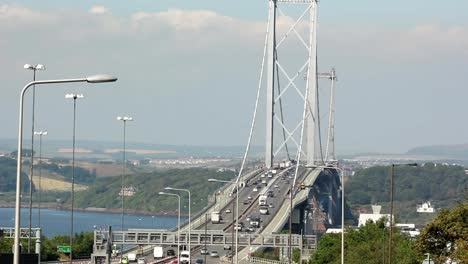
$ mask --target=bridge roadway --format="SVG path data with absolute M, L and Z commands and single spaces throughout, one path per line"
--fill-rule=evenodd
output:
M 251 234 L 263 234 L 246 247 L 243 247 L 245 243 L 239 244 L 239 260 L 245 260 L 249 252 L 254 251 L 260 247 L 261 239 L 264 235 L 278 233 L 288 221 L 289 213 L 289 199 L 287 199 L 292 182 L 293 172 L 293 166 L 288 169 L 281 171 L 273 177 L 269 178 L 265 175 L 265 171 L 256 171 L 249 176 L 248 184 L 244 187 L 239 189 L 239 221 L 244 223 L 245 228 L 249 226 L 245 219 L 249 216 L 259 216 L 261 219 L 261 227 L 251 232 L 245 230 L 239 231 L 239 243 L 243 236 L 252 239 Z M 192 230 L 195 235 L 196 230 L 205 230 L 205 218 L 209 220 L 206 226 L 206 230 L 222 230 L 227 234 L 232 232 L 232 220 L 235 213 L 233 206 L 235 202 L 235 195 L 229 196 L 230 191 L 233 187 L 233 184 L 228 184 L 222 189 L 217 197 L 216 203 L 203 213 L 200 214 L 192 220 Z M 303 182 L 307 185 L 312 185 L 322 170 L 306 168 L 298 176 L 297 183 Z M 273 191 L 273 197 L 269 197 L 267 202 L 270 206 L 268 215 L 260 215 L 259 210 L 258 199 L 261 194 L 267 193 L 268 189 Z M 223 254 L 229 253 L 224 250 L 224 245 L 229 243 L 233 244 L 232 237 L 226 234 L 224 242 L 218 246 L 210 246 L 209 251 L 215 250 Z M 296 191 L 293 201 L 295 207 L 307 198 L 307 191 Z M 210 214 L 214 211 L 220 211 L 223 221 L 221 224 L 212 224 L 210 220 Z M 198 254 L 201 247 L 194 247 L 192 260 L 205 257 Z M 315 238 L 310 238 L 308 245 L 313 249 L 316 243 Z M 144 248 L 145 253 L 150 255 L 154 245 Z M 182 233 L 188 232 L 188 224 L 181 228 Z M 263 178 L 268 181 L 267 187 L 260 183 Z M 195 236 L 192 236 L 192 244 L 194 245 Z M 253 191 L 256 186 L 259 191 Z M 229 208 L 232 212 L 225 212 Z M 257 185 L 252 183 L 257 180 Z M 180 241 L 185 241 L 185 237 Z M 250 195 L 251 199 L 247 199 Z M 248 203 L 244 201 L 251 201 Z

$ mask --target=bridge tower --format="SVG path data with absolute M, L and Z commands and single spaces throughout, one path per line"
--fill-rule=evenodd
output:
M 275 157 L 284 147 L 288 153 L 288 142 L 293 142 L 298 151 L 302 153 L 307 165 L 314 165 L 318 159 L 319 151 L 317 136 L 319 132 L 318 103 L 318 97 L 317 50 L 317 0 L 269 0 L 269 15 L 266 42 L 266 73 L 267 77 L 266 94 L 266 132 L 265 167 L 271 168 Z M 298 124 L 294 124 L 289 129 L 285 121 L 283 111 L 283 99 L 289 89 L 297 92 L 303 104 L 303 112 Z M 288 39 L 296 38 L 296 47 L 305 51 L 298 66 L 291 66 L 279 59 L 281 54 L 286 62 L 289 58 L 288 54 L 295 49 L 282 49 Z M 297 18 L 292 18 L 281 11 L 284 6 L 295 6 Z M 275 124 L 283 131 L 283 138 L 275 145 Z M 289 29 L 284 27 L 286 19 L 290 21 Z M 286 87 L 280 87 L 281 79 L 286 83 Z M 302 142 L 305 142 L 305 148 L 302 147 Z M 304 76 L 304 82 L 300 78 Z M 297 134 L 301 134 L 299 140 Z

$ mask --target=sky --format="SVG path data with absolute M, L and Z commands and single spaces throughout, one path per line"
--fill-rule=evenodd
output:
M 77 100 L 77 139 L 107 141 L 122 140 L 122 124 L 115 119 L 121 115 L 130 115 L 136 120 L 127 126 L 127 141 L 180 145 L 241 146 L 247 143 L 259 76 L 267 17 L 267 0 L 216 1 L 212 0 L 111 0 L 94 1 L 24 0 L 24 1 L 0 1 L 0 99 L 1 123 L 0 138 L 15 139 L 17 135 L 19 96 L 22 87 L 32 79 L 32 72 L 22 68 L 25 63 L 46 65 L 46 71 L 37 71 L 37 79 L 75 78 L 100 73 L 109 73 L 120 78 L 116 83 L 92 85 L 88 84 L 44 85 L 36 89 L 36 130 L 48 130 L 48 139 L 70 139 L 72 134 L 73 103 L 63 97 L 67 93 L 82 93 L 85 98 Z M 468 108 L 468 15 L 468 2 L 461 0 L 436 1 L 428 0 L 361 1 L 323 0 L 319 2 L 318 47 L 318 69 L 324 72 L 335 66 L 338 76 L 336 103 L 336 149 L 338 154 L 361 152 L 382 152 L 401 153 L 418 146 L 468 143 L 468 122 L 464 121 Z M 25 137 L 31 137 L 31 116 L 32 94 L 30 90 L 25 96 Z

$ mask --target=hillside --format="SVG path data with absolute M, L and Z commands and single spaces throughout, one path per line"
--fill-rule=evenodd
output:
M 459 201 L 463 199 L 468 189 L 468 176 L 466 175 L 463 167 L 427 163 L 422 166 L 416 167 L 396 167 L 394 175 L 394 204 L 397 217 L 402 221 L 414 221 L 418 223 L 425 223 L 433 217 L 433 215 L 423 214 L 418 214 L 415 207 L 425 201 L 431 201 L 436 208 L 445 208 L 453 206 Z M 347 189 L 346 196 L 348 201 L 354 209 L 365 208 L 372 204 L 382 204 L 384 213 L 389 211 L 390 191 L 390 168 L 387 166 L 377 166 L 357 171 L 354 177 L 350 178 L 345 189 Z
M 158 192 L 164 191 L 164 187 L 168 186 L 187 189 L 191 190 L 192 200 L 192 211 L 195 212 L 204 207 L 207 203 L 207 196 L 211 194 L 223 184 L 216 183 L 207 183 L 208 178 L 215 178 L 223 180 L 230 180 L 235 176 L 235 172 L 229 171 L 219 172 L 214 169 L 170 169 L 172 170 L 159 171 L 148 173 L 142 173 L 131 175 L 127 175 L 125 179 L 125 186 L 133 186 L 137 193 L 130 197 L 125 197 L 125 207 L 129 209 L 134 210 L 157 212 L 174 212 L 177 207 L 177 198 L 158 195 Z M 99 179 L 86 191 L 77 193 L 75 199 L 76 206 L 81 208 L 94 207 L 113 209 L 120 210 L 121 206 L 121 197 L 118 195 L 121 187 L 120 177 L 97 178 Z M 182 193 L 182 206 L 187 205 L 186 193 Z M 185 213 L 187 213 L 187 209 L 184 209 Z

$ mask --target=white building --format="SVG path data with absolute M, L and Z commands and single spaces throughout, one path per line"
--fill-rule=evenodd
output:
M 434 213 L 435 211 L 433 207 L 432 208 L 431 204 L 429 200 L 428 202 L 426 202 L 420 205 L 418 205 L 417 210 L 418 213 Z
M 360 214 L 359 217 L 359 221 L 358 226 L 364 226 L 367 222 L 367 221 L 371 220 L 374 222 L 376 222 L 381 219 L 384 218 L 386 219 L 385 224 L 386 226 L 390 226 L 389 225 L 390 214 L 382 214 L 380 213 L 381 209 L 381 206 L 379 205 L 372 205 L 373 214 Z

